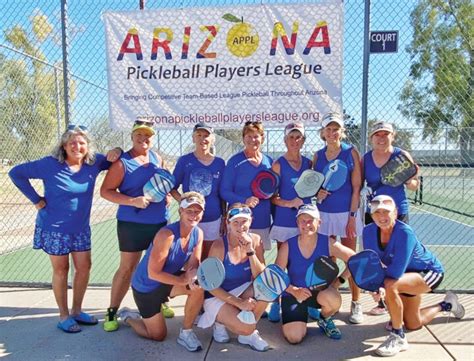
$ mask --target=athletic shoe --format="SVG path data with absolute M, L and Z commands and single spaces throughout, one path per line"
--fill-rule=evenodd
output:
M 409 347 L 408 342 L 406 336 L 402 338 L 398 335 L 392 332 L 386 339 L 375 351 L 376 354 L 383 357 L 388 357 L 393 356 L 397 354 L 402 351 L 406 351 Z
M 270 311 L 268 315 L 268 320 L 272 322 L 280 322 L 280 303 L 278 299 L 271 304 Z
M 238 342 L 245 345 L 248 345 L 253 349 L 257 351 L 263 352 L 269 350 L 269 346 L 267 342 L 260 337 L 258 330 L 255 330 L 251 335 L 247 336 L 239 335 L 238 338 Z
M 308 307 L 308 314 L 310 318 L 317 321 L 318 320 L 321 318 L 320 310 L 316 308 L 310 307 Z
M 382 305 L 377 305 L 376 307 L 372 308 L 369 312 L 370 315 L 378 316 L 387 314 L 388 312 L 388 310 L 384 307 L 380 306 Z
M 181 345 L 191 352 L 194 352 L 202 350 L 202 346 L 201 342 L 200 342 L 192 329 L 188 330 L 179 329 L 181 330 L 177 339 L 177 343 Z
M 130 319 L 140 319 L 141 317 L 139 313 L 135 311 L 133 311 L 126 307 L 123 307 L 122 309 L 117 312 L 118 317 L 120 318 L 125 325 L 129 326 L 128 321 Z
M 360 303 L 352 300 L 351 305 L 351 311 L 349 319 L 349 323 L 350 322 L 354 324 L 359 324 L 363 322 L 364 318 L 363 312 L 362 311 L 362 307 Z
M 213 338 L 216 342 L 221 343 L 225 343 L 229 342 L 230 338 L 224 325 L 217 322 L 214 323 L 213 332 Z
M 111 332 L 115 331 L 119 328 L 119 324 L 117 318 L 116 310 L 113 308 L 108 308 L 105 317 L 103 328 L 106 332 Z
M 333 319 L 329 316 L 326 320 L 322 317 L 317 321 L 321 332 L 323 332 L 327 336 L 332 339 L 336 340 L 341 339 L 342 335 L 340 331 L 336 326 L 334 323 Z
M 456 319 L 461 319 L 463 318 L 465 314 L 465 310 L 463 306 L 459 302 L 457 295 L 449 291 L 446 294 L 444 301 L 445 303 L 449 303 L 451 305 L 451 309 L 450 312 L 454 315 Z
M 167 318 L 172 318 L 176 315 L 175 314 L 174 310 L 165 303 L 163 303 L 161 307 L 161 311 L 164 317 Z

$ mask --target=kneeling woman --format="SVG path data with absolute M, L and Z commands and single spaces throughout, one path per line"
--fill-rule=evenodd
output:
M 439 286 L 443 278 L 444 270 L 439 260 L 419 242 L 410 226 L 398 220 L 395 202 L 389 195 L 379 195 L 370 202 L 371 215 L 374 222 L 364 227 L 363 238 L 364 249 L 370 249 L 377 252 L 382 262 L 386 267 L 386 277 L 384 282 L 385 300 L 389 310 L 391 321 L 390 326 L 391 332 L 387 339 L 377 348 L 376 353 L 380 356 L 392 356 L 408 348 L 408 343 L 403 330 L 403 325 L 410 330 L 418 329 L 427 324 L 441 311 L 451 311 L 458 320 L 464 316 L 464 308 L 458 301 L 457 296 L 449 292 L 441 303 L 420 309 L 421 295 L 432 291 Z
M 319 327 L 330 339 L 341 339 L 341 333 L 334 323 L 331 316 L 339 310 L 342 300 L 337 289 L 349 275 L 347 268 L 328 288 L 321 291 L 310 291 L 306 286 L 305 279 L 306 271 L 319 256 L 333 256 L 347 262 L 348 258 L 353 255 L 354 251 L 331 238 L 317 232 L 320 222 L 319 211 L 315 205 L 308 204 L 300 207 L 297 214 L 297 224 L 300 235 L 291 238 L 280 246 L 276 262 L 282 268 L 287 269 L 290 280 L 290 285 L 282 295 L 281 305 L 282 311 L 283 335 L 289 343 L 296 344 L 301 342 L 306 335 L 308 314 L 308 307 L 321 309 L 321 316 L 318 322 Z
M 203 196 L 196 192 L 187 192 L 182 195 L 180 204 L 179 213 L 180 218 L 178 222 L 168 225 L 159 230 L 133 275 L 132 283 L 133 295 L 142 318 L 138 318 L 126 308 L 118 312 L 123 322 L 131 326 L 137 334 L 143 337 L 159 341 L 163 340 L 167 334 L 167 328 L 161 309 L 162 304 L 168 301 L 168 297 L 174 297 L 180 295 L 187 295 L 184 311 L 183 326 L 176 341 L 190 351 L 197 351 L 203 348 L 192 329 L 193 323 L 202 306 L 204 294 L 203 290 L 194 284 L 197 269 L 199 265 L 202 249 L 203 233 L 197 226 L 203 215 L 205 201 Z
M 269 345 L 260 337 L 255 325 L 267 306 L 267 302 L 253 300 L 253 290 L 251 281 L 265 269 L 263 251 L 263 245 L 259 235 L 249 232 L 252 221 L 252 213 L 249 207 L 240 203 L 235 203 L 228 209 L 226 222 L 227 234 L 221 239 L 214 242 L 209 253 L 209 257 L 216 257 L 223 262 L 225 269 L 225 279 L 220 288 L 214 290 L 207 294 L 204 303 L 204 313 L 198 322 L 198 326 L 204 328 L 214 325 L 213 337 L 216 342 L 224 343 L 230 341 L 226 328 L 238 335 L 238 341 L 242 344 L 246 344 L 258 351 L 265 351 L 269 349 Z M 252 320 L 243 319 L 244 323 L 238 316 L 241 311 L 251 311 Z

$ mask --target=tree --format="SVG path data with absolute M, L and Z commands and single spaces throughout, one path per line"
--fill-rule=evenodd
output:
M 472 36 L 474 32 L 474 6 L 471 0 L 421 0 L 411 14 L 411 23 L 413 27 L 413 38 L 407 50 L 411 57 L 410 78 L 405 84 L 400 97 L 402 103 L 398 106 L 402 114 L 414 120 L 419 124 L 423 125 L 423 138 L 437 139 L 446 126 L 453 130 L 449 133 L 450 139 L 459 142 L 463 162 L 472 163 L 474 159 L 474 104 L 473 91 L 474 83 L 473 42 Z

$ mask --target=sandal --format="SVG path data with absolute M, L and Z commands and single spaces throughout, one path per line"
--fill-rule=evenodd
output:
M 98 322 L 98 320 L 93 316 L 89 314 L 84 312 L 81 312 L 77 315 L 72 315 L 72 317 L 78 324 L 87 325 L 96 325 Z
M 57 327 L 58 328 L 67 333 L 76 333 L 81 332 L 81 329 L 77 322 L 71 317 L 69 317 L 66 319 L 58 322 Z

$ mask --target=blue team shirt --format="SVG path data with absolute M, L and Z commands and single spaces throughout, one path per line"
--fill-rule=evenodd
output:
M 374 196 L 381 195 L 387 195 L 393 198 L 397 207 L 398 213 L 399 216 L 408 214 L 409 210 L 409 205 L 405 189 L 405 185 L 403 184 L 397 187 L 381 184 L 381 167 L 377 167 L 373 160 L 372 151 L 368 151 L 364 156 L 363 161 L 364 167 L 363 174 L 368 186 L 372 189 Z M 390 160 L 401 153 L 401 149 L 394 146 L 394 150 L 389 159 Z
M 444 268 L 440 262 L 417 238 L 414 232 L 410 226 L 398 220 L 397 219 L 390 239 L 384 250 L 382 249 L 380 241 L 379 229 L 374 222 L 364 227 L 363 234 L 363 243 L 364 249 L 370 249 L 376 252 L 385 266 L 387 267 L 386 274 L 388 278 L 399 279 L 404 273 L 409 272 L 433 271 L 439 273 L 444 273 Z
M 139 163 L 131 156 L 130 152 L 123 153 L 120 159 L 124 167 L 125 173 L 122 181 L 119 187 L 119 191 L 123 194 L 133 197 L 143 196 L 143 187 L 161 166 L 160 162 L 155 152 L 149 151 L 149 163 L 145 165 Z M 117 220 L 146 224 L 158 224 L 166 222 L 169 218 L 165 200 L 157 203 L 151 201 L 145 209 L 136 208 L 136 207 L 125 205 L 119 205 L 117 213 Z
M 302 163 L 299 170 L 295 170 L 288 162 L 284 156 L 283 156 L 278 159 L 280 166 L 280 175 L 279 196 L 284 200 L 291 200 L 298 197 L 294 187 L 299 178 L 304 171 L 310 168 L 311 160 L 305 157 L 302 157 Z M 275 219 L 272 225 L 284 227 L 297 227 L 296 220 L 297 209 L 287 207 L 275 206 Z M 311 197 L 301 199 L 306 204 L 311 203 Z
M 299 236 L 294 236 L 287 241 L 288 247 L 288 257 L 287 270 L 290 282 L 293 286 L 306 288 L 307 286 L 305 280 L 306 272 L 310 265 L 312 265 L 317 258 L 321 256 L 329 256 L 329 237 L 318 233 L 316 246 L 313 252 L 309 258 L 305 258 L 302 254 L 298 242 Z M 292 296 L 285 291 L 282 296 Z
M 236 154 L 229 159 L 225 168 L 220 190 L 221 197 L 230 205 L 237 202 L 245 203 L 246 199 L 254 195 L 251 190 L 251 183 L 258 173 L 264 170 L 270 170 L 273 162 L 269 156 L 263 154 L 261 163 L 257 166 L 249 162 L 243 151 Z M 264 229 L 270 227 L 271 221 L 271 209 L 270 200 L 260 200 L 258 205 L 252 209 L 253 215 L 253 221 L 250 228 L 257 229 Z
M 222 215 L 221 200 L 219 194 L 219 189 L 226 162 L 221 158 L 215 157 L 211 164 L 205 165 L 199 161 L 193 153 L 189 153 L 179 158 L 173 173 L 176 179 L 175 190 L 181 185 L 183 192 L 194 191 L 201 193 L 205 198 L 206 203 L 202 222 L 209 222 L 217 220 Z
M 95 164 L 89 165 L 84 163 L 79 171 L 73 172 L 66 162 L 61 163 L 55 158 L 50 156 L 37 160 L 18 165 L 10 170 L 9 175 L 13 182 L 26 197 L 35 205 L 42 199 L 31 184 L 29 179 L 42 179 L 44 187 L 44 196 L 47 206 L 37 212 L 36 225 L 46 231 L 66 233 L 77 233 L 86 231 L 90 229 L 90 217 L 95 181 L 100 172 L 109 168 L 111 163 L 107 161 L 104 155 L 96 154 Z
M 174 238 L 170 246 L 168 255 L 162 271 L 167 273 L 174 274 L 180 270 L 186 263 L 189 259 L 198 243 L 199 239 L 199 231 L 197 226 L 193 228 L 189 239 L 187 249 L 183 250 L 181 246 L 180 223 L 176 222 L 165 227 L 173 232 Z M 144 293 L 149 293 L 151 292 L 161 285 L 161 283 L 149 277 L 148 272 L 149 259 L 153 248 L 153 243 L 151 243 L 147 250 L 145 255 L 138 265 L 132 279 L 132 286 L 136 291 Z

